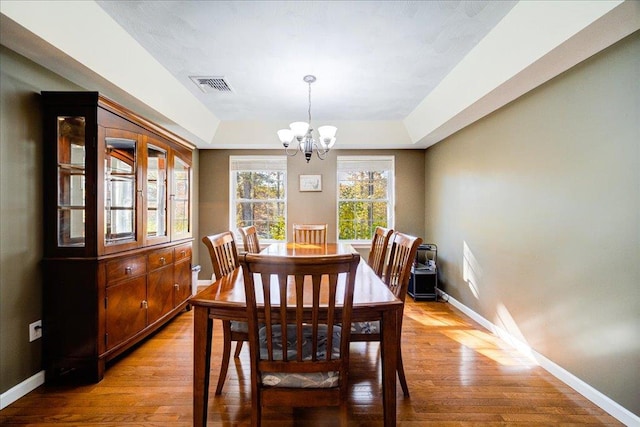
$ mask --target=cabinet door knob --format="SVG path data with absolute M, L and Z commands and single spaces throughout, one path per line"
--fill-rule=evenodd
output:
M 148 309 L 148 302 L 145 300 L 144 299 L 141 303 L 141 308 Z
M 125 274 L 131 274 L 131 273 L 133 270 L 133 268 L 129 266 L 127 267 L 125 267 Z
M 174 284 L 174 286 L 175 290 L 179 290 L 179 284 Z
M 166 258 L 162 257 L 160 259 L 161 264 L 165 265 L 163 264 L 165 264 L 165 259 Z
M 182 250 L 180 254 L 182 255 L 180 256 L 185 256 L 186 252 L 187 251 Z

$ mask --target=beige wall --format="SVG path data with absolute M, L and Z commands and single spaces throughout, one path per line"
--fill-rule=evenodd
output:
M 287 218 L 289 235 L 294 222 L 329 223 L 328 241 L 336 241 L 337 220 L 336 215 L 337 204 L 336 155 L 395 155 L 396 182 L 395 229 L 423 237 L 424 231 L 424 193 L 423 188 L 424 166 L 424 150 L 332 150 L 324 161 L 315 157 L 307 164 L 300 154 L 287 160 L 287 199 L 288 207 Z M 229 229 L 229 155 L 255 155 L 259 154 L 282 155 L 284 150 L 200 150 L 200 231 L 202 235 L 218 233 Z M 322 192 L 299 192 L 299 174 L 322 174 Z M 204 245 L 199 241 L 201 257 L 199 261 L 202 267 L 201 279 L 211 278 L 212 268 Z M 365 257 L 369 253 L 365 250 L 360 252 Z
M 77 86 L 47 71 L 0 45 L 0 245 L 0 392 L 4 392 L 41 370 L 41 340 L 28 343 L 28 324 L 42 318 L 42 289 L 39 265 L 42 254 L 42 146 L 41 119 L 38 93 L 42 90 L 80 90 Z
M 77 86 L 0 45 L 0 394 L 5 392 L 38 372 L 42 369 L 42 340 L 28 343 L 28 325 L 42 318 L 42 278 L 40 272 L 40 262 L 42 255 L 42 131 L 39 95 L 40 91 L 91 90 Z M 197 206 L 198 188 L 198 156 L 194 153 L 194 207 Z M 194 236 L 198 235 L 198 212 L 196 208 L 193 214 L 194 224 Z M 194 243 L 194 261 L 197 257 L 198 245 Z
M 441 280 L 447 293 L 500 327 L 503 327 L 541 354 L 639 416 L 640 413 L 640 213 L 640 32 L 626 39 L 426 151 L 426 235 L 438 244 Z

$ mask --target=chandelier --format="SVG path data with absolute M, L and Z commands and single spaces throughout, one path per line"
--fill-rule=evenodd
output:
M 303 152 L 308 164 L 314 151 L 315 151 L 319 159 L 323 160 L 336 141 L 335 135 L 338 128 L 331 126 L 321 126 L 318 128 L 319 140 L 314 139 L 311 126 L 311 84 L 316 81 L 316 77 L 312 75 L 307 75 L 302 79 L 309 85 L 308 122 L 295 122 L 290 124 L 290 129 L 282 129 L 277 132 L 278 136 L 284 147 L 287 155 L 294 156 L 299 152 Z M 290 153 L 289 146 L 295 139 L 298 148 Z

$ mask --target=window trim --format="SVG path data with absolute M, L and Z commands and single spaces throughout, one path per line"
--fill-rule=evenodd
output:
M 395 229 L 395 195 L 396 191 L 395 184 L 395 155 L 345 155 L 343 156 L 337 156 L 336 161 L 336 240 L 340 243 L 344 243 L 351 244 L 355 247 L 360 247 L 366 244 L 370 244 L 371 239 L 345 240 L 340 240 L 340 211 L 339 207 L 340 203 L 340 183 L 339 174 L 345 170 L 340 168 L 340 162 L 347 160 L 354 162 L 368 163 L 375 162 L 390 162 L 390 169 L 382 169 L 390 171 L 387 189 L 389 193 L 387 209 L 388 221 L 387 228 Z M 377 167 L 372 170 L 380 170 Z
M 284 197 L 282 200 L 285 206 L 284 211 L 285 226 L 288 220 L 287 216 L 288 212 L 288 184 L 287 161 L 287 156 L 279 155 L 229 155 L 229 216 L 228 220 L 229 228 L 234 234 L 238 248 L 244 248 L 242 239 L 238 232 L 239 227 L 235 220 L 236 212 L 236 204 L 238 200 L 235 196 L 236 185 L 236 181 L 233 177 L 234 172 L 268 172 L 279 171 L 284 172 Z M 235 163 L 243 163 L 247 165 L 269 165 L 269 162 L 276 166 L 273 169 L 255 168 L 246 169 L 236 168 Z M 268 243 L 286 242 L 286 229 L 285 232 L 285 240 L 266 239 L 261 238 L 261 242 Z M 280 199 L 270 199 L 268 200 L 261 200 L 261 202 L 276 201 Z

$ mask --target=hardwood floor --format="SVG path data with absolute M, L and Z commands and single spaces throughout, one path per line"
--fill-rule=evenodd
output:
M 399 426 L 542 425 L 621 425 L 617 420 L 470 320 L 448 304 L 441 302 L 414 302 L 407 298 L 403 331 L 403 354 L 411 398 L 405 399 L 398 385 L 398 422 Z M 192 418 L 192 312 L 185 312 L 151 338 L 111 365 L 101 383 L 81 386 L 42 386 L 0 412 L 0 425 L 129 426 L 190 426 Z M 353 343 L 352 348 L 349 426 L 382 426 L 379 350 L 378 343 Z M 209 426 L 240 426 L 250 424 L 250 384 L 248 368 L 248 347 L 244 347 L 239 360 L 231 363 L 222 395 L 217 397 L 210 391 Z M 299 409 L 267 409 L 263 415 L 263 426 L 337 426 L 337 409 Z M 211 387 L 216 385 L 221 351 L 221 323 L 215 321 Z

